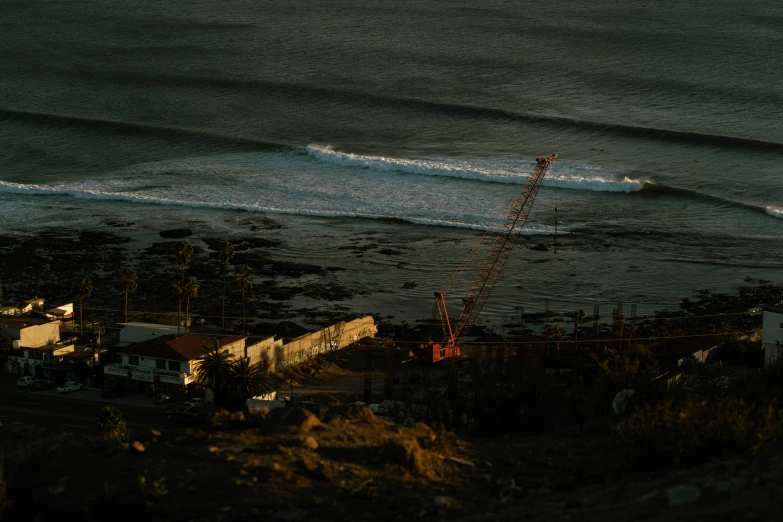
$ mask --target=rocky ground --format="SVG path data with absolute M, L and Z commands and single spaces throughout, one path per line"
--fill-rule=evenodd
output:
M 124 295 L 116 286 L 116 273 L 122 266 L 131 266 L 140 276 L 138 290 L 130 296 L 130 309 L 136 319 L 160 319 L 160 315 L 177 309 L 177 302 L 171 290 L 172 282 L 181 276 L 176 254 L 181 243 L 188 240 L 194 247 L 194 256 L 186 268 L 186 275 L 195 276 L 200 283 L 199 296 L 190 303 L 191 312 L 213 324 L 220 324 L 223 286 L 223 266 L 216 252 L 224 238 L 214 237 L 188 229 L 163 230 L 157 234 L 141 233 L 132 229 L 133 224 L 111 223 L 112 229 L 85 231 L 60 230 L 29 236 L 0 236 L 0 281 L 6 287 L 3 302 L 27 299 L 41 295 L 53 306 L 69 302 L 78 302 L 76 287 L 82 274 L 89 274 L 93 283 L 93 292 L 84 302 L 85 317 L 108 323 L 122 318 Z M 257 219 L 245 235 L 232 238 L 236 253 L 231 262 L 232 267 L 248 264 L 256 277 L 254 290 L 248 293 L 246 316 L 251 318 L 262 317 L 268 322 L 260 328 L 270 327 L 283 319 L 306 315 L 314 322 L 327 324 L 355 316 L 355 312 L 339 303 L 353 293 L 341 283 L 336 275 L 342 268 L 301 262 L 280 261 L 271 254 L 278 241 L 256 236 L 259 225 Z M 226 309 L 227 323 L 236 329 L 242 325 L 242 298 L 229 272 Z M 320 304 L 298 311 L 289 301 L 303 296 Z M 267 218 L 261 224 L 273 231 L 281 225 Z
M 636 472 L 625 467 L 608 433 L 580 433 L 576 430 L 540 437 L 467 438 L 435 431 L 421 423 L 407 428 L 378 419 L 364 406 L 344 406 L 331 409 L 321 420 L 300 409 L 277 410 L 264 419 L 217 413 L 207 426 L 166 430 L 124 443 L 59 433 L 40 433 L 18 425 L 4 427 L 1 438 L 5 456 L 5 479 L 8 484 L 6 521 L 21 521 L 134 519 L 179 521 L 252 520 L 316 521 L 321 520 L 610 520 L 777 520 L 780 504 L 777 488 L 783 472 L 783 451 L 769 446 L 761 454 L 737 456 L 688 469 Z

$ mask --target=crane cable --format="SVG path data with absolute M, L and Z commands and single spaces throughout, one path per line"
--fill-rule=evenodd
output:
M 555 186 L 555 223 L 554 246 L 554 253 L 556 256 L 557 252 L 558 226 L 558 206 L 559 180 L 559 176 L 554 176 L 556 188 Z

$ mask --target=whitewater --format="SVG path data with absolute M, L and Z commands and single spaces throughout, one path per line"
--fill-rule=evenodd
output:
M 458 159 L 441 157 L 437 158 L 411 159 L 361 155 L 337 151 L 331 147 L 311 144 L 306 149 L 308 153 L 322 161 L 338 165 L 365 168 L 380 171 L 392 171 L 434 176 L 439 176 L 505 183 L 524 184 L 535 165 L 535 158 L 524 158 Z M 643 189 L 646 181 L 632 179 L 625 177 L 616 180 L 611 169 L 565 160 L 558 160 L 550 168 L 543 182 L 543 186 L 568 189 L 604 192 L 635 192 Z

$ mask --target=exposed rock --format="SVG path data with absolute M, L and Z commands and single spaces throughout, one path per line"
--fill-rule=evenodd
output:
M 383 447 L 383 454 L 385 458 L 389 463 L 403 466 L 411 471 L 422 473 L 426 473 L 427 469 L 423 452 L 415 438 L 397 438 L 388 441 Z
M 318 449 L 319 445 L 315 438 L 311 436 L 309 436 L 302 439 L 302 443 L 303 447 L 305 447 L 314 451 Z
M 131 238 L 118 236 L 107 232 L 97 231 L 83 231 L 79 233 L 79 241 L 85 243 L 90 243 L 96 245 L 115 245 L 127 243 L 133 240 L 129 239 Z
M 667 491 L 668 502 L 670 507 L 676 507 L 691 504 L 700 500 L 702 494 L 701 490 L 698 486 L 691 484 L 685 484 L 669 488 Z
M 720 480 L 715 482 L 714 487 L 715 492 L 720 493 L 730 493 L 736 492 L 740 490 L 746 485 L 747 481 L 744 477 L 732 477 L 728 479 Z
M 193 231 L 188 228 L 179 228 L 159 232 L 159 235 L 164 238 L 171 239 L 178 239 L 188 237 L 193 235 Z
M 434 504 L 439 507 L 450 510 L 455 510 L 461 507 L 459 502 L 455 499 L 451 497 L 441 495 L 434 498 Z
M 377 419 L 371 409 L 365 406 L 354 404 L 348 404 L 335 407 L 328 410 L 324 418 L 325 422 L 330 422 L 336 419 L 340 419 L 349 421 L 366 420 L 373 422 Z

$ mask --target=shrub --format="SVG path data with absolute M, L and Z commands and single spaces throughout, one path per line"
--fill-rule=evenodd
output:
M 750 405 L 741 398 L 714 395 L 710 397 L 691 396 L 683 399 L 667 398 L 656 404 L 645 404 L 635 411 L 617 427 L 617 438 L 631 465 L 643 467 L 692 464 L 725 454 L 738 453 L 750 450 L 758 451 L 766 442 L 783 439 L 783 414 L 775 399 L 764 406 Z
M 100 411 L 97 420 L 97 430 L 104 438 L 119 440 L 124 438 L 126 433 L 127 427 L 126 421 L 121 411 L 111 406 L 104 406 Z

